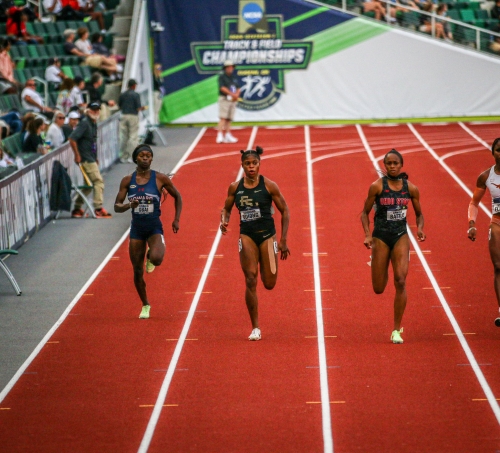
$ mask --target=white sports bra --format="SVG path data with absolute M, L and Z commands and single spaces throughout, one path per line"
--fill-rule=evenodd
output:
M 492 214 L 495 215 L 495 214 L 500 215 L 500 175 L 496 174 L 494 170 L 495 166 L 491 166 L 490 172 L 486 181 L 486 186 L 490 192 L 492 200 Z

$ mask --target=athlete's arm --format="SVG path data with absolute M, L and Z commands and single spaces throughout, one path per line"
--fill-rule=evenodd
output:
M 419 196 L 419 192 L 418 188 L 414 185 L 408 181 L 409 192 L 411 197 L 412 203 L 416 216 L 417 233 L 417 237 L 419 241 L 423 241 L 427 238 L 423 231 L 424 225 L 424 219 L 421 208 L 420 203 Z
M 160 182 L 161 186 L 160 194 L 164 188 L 174 199 L 175 209 L 175 217 L 172 223 L 172 229 L 174 233 L 177 233 L 179 229 L 179 225 L 182 208 L 182 198 L 179 192 L 173 184 L 170 178 L 166 175 L 161 173 L 157 173 L 157 180 L 161 181 Z
M 229 222 L 232 209 L 234 205 L 235 199 L 235 194 L 239 183 L 240 182 L 236 181 L 229 186 L 228 193 L 224 206 L 221 212 L 220 228 L 223 235 L 227 234 L 227 227 Z
M 477 230 L 475 226 L 478 213 L 478 207 L 480 202 L 486 191 L 486 181 L 489 173 L 489 169 L 482 172 L 479 176 L 477 180 L 475 189 L 468 208 L 468 222 L 469 220 L 468 238 L 472 241 L 476 241 L 476 236 Z
M 361 214 L 361 222 L 365 233 L 365 237 L 364 244 L 366 248 L 371 249 L 373 240 L 372 235 L 370 229 L 370 224 L 369 215 L 372 209 L 375 202 L 376 196 L 380 194 L 382 190 L 382 180 L 380 179 L 371 184 L 369 189 L 367 198 L 365 201 L 362 213 Z
M 265 178 L 266 187 L 271 195 L 274 203 L 277 208 L 281 214 L 281 238 L 278 247 L 280 251 L 280 259 L 286 260 L 289 254 L 291 254 L 286 242 L 290 216 L 289 211 L 287 204 L 276 183 L 273 182 Z
M 124 212 L 130 209 L 136 208 L 139 204 L 139 200 L 133 200 L 132 202 L 123 204 L 125 200 L 127 194 L 131 179 L 131 175 L 127 175 L 121 180 L 119 191 L 115 200 L 114 209 L 115 212 L 120 213 Z

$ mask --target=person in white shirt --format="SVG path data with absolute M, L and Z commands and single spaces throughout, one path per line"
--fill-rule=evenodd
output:
M 65 136 L 62 127 L 64 125 L 65 117 L 63 113 L 57 110 L 54 115 L 53 121 L 50 125 L 46 134 L 45 141 L 50 143 L 50 148 L 55 149 L 62 145 L 65 141 Z
M 56 57 L 50 58 L 48 62 L 49 66 L 45 69 L 45 80 L 59 85 L 66 76 L 61 69 L 61 61 Z
M 89 39 L 89 30 L 85 27 L 79 27 L 77 31 L 77 32 L 79 39 L 74 42 L 75 46 L 82 52 L 86 54 L 93 54 L 94 52 L 92 45 Z
M 21 98 L 22 106 L 25 110 L 29 110 L 33 111 L 37 113 L 45 113 L 43 114 L 52 119 L 53 113 L 52 109 L 44 105 L 44 101 L 40 94 L 36 90 L 36 84 L 34 79 L 28 79 L 23 90 L 21 94 Z
M 83 98 L 82 91 L 85 87 L 85 82 L 83 78 L 77 75 L 74 79 L 75 84 L 70 93 L 69 97 L 71 101 L 72 105 L 76 105 L 82 109 L 85 108 L 86 104 Z

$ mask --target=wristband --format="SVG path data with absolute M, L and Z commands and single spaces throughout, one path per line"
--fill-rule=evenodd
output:
M 470 232 L 472 229 L 477 230 L 477 228 L 475 227 L 470 227 L 467 232 L 467 233 L 471 233 Z

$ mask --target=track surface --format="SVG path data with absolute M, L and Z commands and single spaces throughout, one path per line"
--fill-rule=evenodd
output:
M 260 173 L 277 182 L 292 212 L 288 242 L 292 255 L 279 265 L 278 285 L 271 293 L 258 286 L 262 342 L 247 341 L 251 328 L 243 298 L 244 282 L 237 255 L 238 221 L 235 209 L 229 234 L 220 240 L 149 446 L 148 452 L 225 451 L 334 452 L 500 452 L 500 424 L 417 255 L 412 253 L 407 288 L 409 301 L 403 322 L 405 345 L 391 345 L 393 287 L 391 278 L 385 293 L 377 297 L 371 290 L 369 252 L 364 247 L 359 217 L 370 183 L 378 177 L 361 139 L 362 134 L 377 159 L 394 147 L 405 155 L 405 169 L 420 190 L 428 238 L 420 247 L 495 399 L 500 397 L 500 330 L 492 324 L 497 312 L 492 280 L 493 273 L 487 250 L 488 217 L 481 211 L 478 220 L 478 239 L 474 244 L 466 238 L 468 195 L 436 159 L 455 152 L 443 161 L 471 190 L 479 173 L 493 164 L 491 154 L 479 140 L 489 145 L 498 133 L 495 124 L 314 127 L 240 129 L 238 135 L 242 149 L 252 139 L 265 150 Z M 235 179 L 239 169 L 239 155 L 231 145 L 215 145 L 215 131 L 207 131 L 173 180 L 185 199 L 180 233 L 172 235 L 173 206 L 170 197 L 162 207 L 168 259 L 146 279 L 152 307 L 150 320 L 137 320 L 141 306 L 133 286 L 126 239 L 72 311 L 0 404 L 0 441 L 4 452 L 102 451 L 131 452 L 138 451 L 217 233 L 219 214 L 230 182 Z M 329 388 L 321 390 L 315 302 L 315 280 L 320 283 Z M 306 159 L 307 131 L 310 135 L 317 230 L 311 231 Z M 331 425 L 322 428 L 321 399 L 326 389 L 330 401 Z M 319 273 L 313 271 L 312 238 L 318 239 Z M 328 433 L 333 436 L 333 449 L 328 447 Z M 408 223 L 415 233 L 414 215 Z M 275 216 L 279 232 L 280 214 Z

